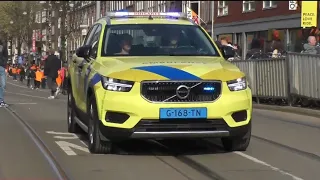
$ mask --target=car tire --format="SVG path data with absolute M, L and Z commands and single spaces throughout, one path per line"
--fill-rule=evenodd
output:
M 68 132 L 71 133 L 81 133 L 83 132 L 80 126 L 76 123 L 75 118 L 76 117 L 75 110 L 75 103 L 71 88 L 69 88 L 67 95 L 68 95 L 67 112 L 67 118 Z
M 89 145 L 88 147 L 90 152 L 94 154 L 107 154 L 111 153 L 112 147 L 112 142 L 110 141 L 105 141 L 101 140 L 100 136 L 99 121 L 95 96 L 91 96 L 88 106 L 88 114 L 89 120 L 88 133 Z
M 251 135 L 251 127 L 252 129 L 251 121 L 248 125 L 248 130 L 244 135 L 238 136 L 233 137 L 221 138 L 222 144 L 224 148 L 224 150 L 229 152 L 234 151 L 246 151 L 250 143 Z

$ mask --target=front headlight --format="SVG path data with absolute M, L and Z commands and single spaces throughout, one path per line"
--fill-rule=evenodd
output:
M 128 92 L 131 90 L 134 84 L 134 82 L 130 81 L 123 80 L 106 77 L 103 77 L 102 80 L 102 84 L 105 89 L 111 91 Z
M 240 78 L 233 80 L 227 82 L 228 87 L 230 91 L 238 91 L 243 90 L 247 88 L 247 82 L 245 77 L 241 77 L 243 78 Z

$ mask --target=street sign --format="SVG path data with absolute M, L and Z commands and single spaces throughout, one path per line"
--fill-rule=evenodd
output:
M 318 6 L 317 1 L 302 1 L 301 16 L 301 27 L 305 28 L 308 27 L 317 27 L 317 14 Z
M 289 10 L 297 10 L 297 6 L 298 7 L 297 1 L 289 1 Z

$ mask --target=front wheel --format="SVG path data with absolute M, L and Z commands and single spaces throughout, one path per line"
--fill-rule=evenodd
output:
M 76 117 L 75 112 L 75 107 L 74 96 L 73 98 L 71 87 L 69 91 L 68 89 L 68 95 L 67 112 L 67 116 L 68 132 L 71 133 L 81 133 L 83 132 L 79 125 L 76 123 L 75 118 Z
M 230 152 L 231 151 L 246 151 L 250 143 L 251 133 L 251 126 L 252 128 L 251 122 L 247 125 L 249 126 L 247 132 L 243 135 L 232 137 L 228 137 L 220 139 L 222 140 L 222 144 L 225 150 Z
M 89 151 L 94 154 L 106 154 L 111 153 L 112 148 L 112 144 L 111 141 L 105 141 L 101 140 L 100 136 L 99 121 L 95 96 L 93 96 L 90 98 L 90 102 L 88 106 L 89 120 L 88 134 L 89 142 Z

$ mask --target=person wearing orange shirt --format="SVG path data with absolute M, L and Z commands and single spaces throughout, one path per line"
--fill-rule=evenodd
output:
M 62 81 L 61 74 L 61 70 L 58 70 L 58 77 L 56 78 L 57 90 L 55 93 L 55 96 L 57 96 L 60 92 Z
M 17 68 L 15 64 L 12 69 L 13 80 L 16 81 L 17 81 Z
M 38 68 L 35 74 L 36 74 L 35 83 L 35 88 L 38 89 L 40 88 L 40 85 L 44 75 L 43 76 L 43 72 L 39 69 L 41 68 Z

